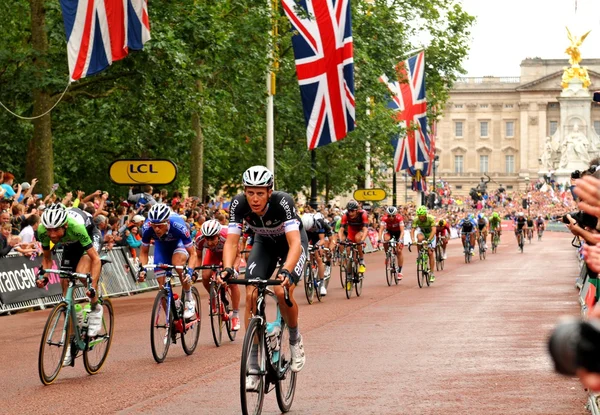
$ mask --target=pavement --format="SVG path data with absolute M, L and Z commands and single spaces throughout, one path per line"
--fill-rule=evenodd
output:
M 319 303 L 308 305 L 301 285 L 294 295 L 300 306 L 300 328 L 306 349 L 306 367 L 300 372 L 291 414 L 569 414 L 585 414 L 586 394 L 577 379 L 555 375 L 546 348 L 546 339 L 560 316 L 580 314 L 574 282 L 578 272 L 575 253 L 568 234 L 546 232 L 541 242 L 526 243 L 524 253 L 518 253 L 513 235 L 506 232 L 496 255 L 489 252 L 484 262 L 475 257 L 469 265 L 464 263 L 459 240 L 451 240 L 445 270 L 436 273 L 436 282 L 429 287 L 417 287 L 414 253 L 405 252 L 404 279 L 396 286 L 386 286 L 382 251 L 366 256 L 367 271 L 362 296 L 346 300 L 336 267 L 333 271 L 328 295 Z M 223 347 L 215 347 L 207 318 L 202 325 L 199 344 L 193 356 L 186 356 L 179 345 L 172 345 L 164 364 L 154 363 L 149 344 L 150 313 L 155 291 L 133 296 L 112 299 L 115 312 L 115 334 L 108 360 L 98 375 L 88 376 L 79 358 L 74 368 L 64 368 L 54 384 L 44 387 L 38 379 L 37 362 L 40 338 L 49 309 L 0 317 L 0 413 L 41 414 L 94 412 L 119 413 L 239 414 L 239 367 L 243 329 L 233 343 L 224 336 Z M 279 414 L 274 392 L 266 395 L 263 414 Z M 207 294 L 198 283 L 203 301 L 207 302 Z

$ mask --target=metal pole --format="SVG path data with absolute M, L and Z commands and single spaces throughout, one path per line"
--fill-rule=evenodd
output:
M 268 55 L 271 66 L 267 74 L 267 89 L 268 93 L 267 102 L 267 107 L 266 122 L 267 126 L 266 130 L 266 165 L 274 174 L 274 119 L 273 115 L 274 109 L 274 102 L 273 97 L 275 94 L 275 85 L 276 77 L 275 72 L 278 68 L 278 57 L 275 42 L 278 30 L 276 20 L 272 16 L 271 43 L 268 54 Z M 276 12 L 277 2 L 272 0 L 267 0 L 269 5 L 271 16 Z
M 366 154 L 365 167 L 365 188 L 370 190 L 371 186 L 371 177 L 370 172 L 371 168 L 370 145 L 370 144 L 367 140 L 365 147 Z
M 404 171 L 404 176 L 405 180 L 404 184 L 405 192 L 405 205 L 408 201 L 407 190 L 407 178 L 408 176 L 406 171 Z
M 311 152 L 311 195 L 309 205 L 315 210 L 318 206 L 317 199 L 317 187 L 316 168 L 317 170 L 316 161 L 316 153 L 314 149 Z
M 395 168 L 393 168 L 393 173 L 392 182 L 393 180 L 392 187 L 392 193 L 393 191 L 392 200 L 392 205 L 395 206 L 396 206 L 397 198 L 397 192 L 396 173 Z

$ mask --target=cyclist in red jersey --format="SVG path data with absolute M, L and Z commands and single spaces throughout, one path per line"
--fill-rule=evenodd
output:
M 379 228 L 379 240 L 381 241 L 383 235 L 384 245 L 384 250 L 387 251 L 388 245 L 386 242 L 393 238 L 398 242 L 396 249 L 398 279 L 400 280 L 404 277 L 401 272 L 403 264 L 403 252 L 404 243 L 403 245 L 404 235 L 404 218 L 398 212 L 397 208 L 393 206 L 388 206 L 386 209 L 386 214 L 382 217 Z
M 441 219 L 436 227 L 436 238 L 441 245 L 443 252 L 442 256 L 444 260 L 447 259 L 446 250 L 447 245 L 450 237 L 450 227 L 449 223 L 445 220 Z
M 363 275 L 366 270 L 364 263 L 364 257 L 363 244 L 368 235 L 368 225 L 369 221 L 366 211 L 359 209 L 359 205 L 356 201 L 352 200 L 347 203 L 347 212 L 343 214 L 341 221 L 341 227 L 338 234 L 341 241 L 346 240 L 345 231 L 347 231 L 349 241 L 354 242 L 358 244 L 359 260 L 359 273 Z

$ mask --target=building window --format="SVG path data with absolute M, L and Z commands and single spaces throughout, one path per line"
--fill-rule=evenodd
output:
M 488 171 L 489 166 L 488 165 L 489 161 L 488 155 L 480 155 L 480 172 L 483 173 L 487 173 Z
M 513 185 L 507 185 L 507 190 L 512 190 L 513 189 Z
M 513 108 L 513 104 L 505 104 L 505 108 Z
M 506 121 L 506 137 L 514 137 L 514 121 Z
M 549 121 L 549 134 L 550 136 L 554 135 L 557 130 L 558 126 L 558 121 Z
M 488 122 L 486 121 L 481 121 L 480 124 L 480 136 L 483 137 L 488 137 Z
M 600 121 L 593 121 L 593 125 L 594 131 L 598 134 L 600 134 Z
M 458 190 L 462 189 L 464 187 L 461 185 L 457 185 L 454 187 Z
M 461 109 L 463 108 L 463 104 L 455 104 L 454 108 L 457 109 Z
M 559 107 L 559 103 L 557 102 L 552 102 L 548 103 L 548 108 L 554 109 L 558 109 Z
M 463 155 L 455 155 L 454 160 L 455 158 L 455 170 L 454 168 L 455 173 L 463 173 Z
M 514 155 L 506 155 L 505 159 L 506 161 L 506 173 L 511 174 L 512 172 L 513 174 L 515 170 L 514 161 Z
M 481 104 L 480 107 L 481 109 L 485 109 L 488 108 L 488 104 Z
M 458 137 L 463 137 L 463 122 L 461 121 L 456 121 L 455 124 L 455 136 Z

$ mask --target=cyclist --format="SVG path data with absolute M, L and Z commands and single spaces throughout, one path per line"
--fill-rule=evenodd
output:
M 545 222 L 542 216 L 542 214 L 538 214 L 538 216 L 535 221 L 535 226 L 538 234 L 542 233 L 545 229 Z
M 220 224 L 218 220 L 213 220 L 215 219 L 204 222 L 201 228 L 201 234 L 196 238 L 195 243 L 196 251 L 198 258 L 202 257 L 203 248 L 207 248 L 202 262 L 202 266 L 218 265 L 222 264 L 223 248 L 227 237 L 228 229 Z M 240 293 L 238 285 L 232 285 L 230 288 L 233 313 L 231 319 L 231 325 L 233 332 L 240 329 L 239 311 Z M 202 283 L 207 292 L 210 293 L 210 280 L 212 271 L 205 268 L 202 272 Z M 238 250 L 234 264 L 235 269 L 238 269 L 241 258 Z
M 413 220 L 411 232 L 411 241 L 415 241 L 415 235 L 419 243 L 427 239 L 429 243 L 428 249 L 429 257 L 430 279 L 431 283 L 435 281 L 435 277 L 433 272 L 435 263 L 435 258 L 432 251 L 435 249 L 436 241 L 436 225 L 434 217 L 428 214 L 428 209 L 424 206 L 419 206 L 416 210 L 416 215 Z
M 148 264 L 150 243 L 154 239 L 154 264 L 169 264 L 177 266 L 182 266 L 188 263 L 188 274 L 184 277 L 182 269 L 176 270 L 181 280 L 185 295 L 184 302 L 184 319 L 188 320 L 195 316 L 195 309 L 196 305 L 191 293 L 192 282 L 191 273 L 197 262 L 197 257 L 190 231 L 182 217 L 172 212 L 170 208 L 164 203 L 156 203 L 149 210 L 148 217 L 142 226 L 141 232 L 142 236 L 142 245 L 140 253 L 140 262 L 141 266 L 138 272 L 138 282 L 145 282 L 146 272 L 143 266 Z M 165 271 L 158 268 L 154 272 L 161 289 L 164 284 L 165 278 Z
M 446 249 L 450 236 L 450 225 L 445 219 L 441 219 L 436 227 L 436 238 L 437 242 L 441 244 L 442 250 L 442 258 L 447 260 Z
M 535 226 L 533 218 L 529 215 L 528 214 L 527 221 L 527 235 L 529 239 L 533 238 L 533 231 Z
M 60 243 L 63 247 L 63 253 L 60 268 L 81 273 L 90 273 L 92 280 L 92 289 L 86 293 L 90 300 L 88 315 L 88 337 L 96 336 L 101 327 L 103 308 L 98 305 L 98 283 L 101 271 L 101 262 L 99 254 L 102 241 L 101 234 L 94 224 L 90 214 L 77 208 L 66 209 L 63 204 L 54 204 L 45 209 L 41 217 L 41 223 L 38 228 L 38 239 L 41 243 L 43 251 L 42 265 L 43 269 L 53 269 L 53 264 L 50 247 L 50 241 L 54 244 Z M 63 365 L 68 366 L 71 362 L 70 346 L 68 346 Z M 60 279 L 64 297 L 68 288 L 68 283 L 67 279 Z M 41 288 L 48 282 L 45 278 L 36 282 L 37 286 Z
M 464 249 L 466 246 L 466 238 L 469 234 L 470 244 L 470 254 L 474 256 L 475 237 L 475 233 L 474 231 L 478 224 L 474 221 L 473 214 L 467 214 L 463 219 L 459 221 L 458 226 L 461 231 L 461 237 Z
M 488 220 L 483 212 L 479 212 L 477 216 L 477 238 L 479 239 L 480 235 L 483 239 L 483 249 L 486 250 L 487 248 L 486 243 L 489 224 Z
M 491 217 L 489 221 L 489 228 L 492 233 L 496 232 L 498 236 L 499 239 L 501 235 L 501 220 L 499 215 L 498 212 L 493 212 Z
M 518 244 L 519 242 L 519 233 L 524 233 L 527 229 L 527 221 L 525 217 L 523 212 L 518 212 L 518 213 L 514 220 L 515 224 L 515 236 L 517 240 Z
M 385 214 L 381 219 L 379 230 L 379 240 L 381 241 L 383 235 L 384 249 L 386 252 L 388 248 L 388 241 L 393 237 L 397 242 L 396 250 L 397 264 L 397 271 L 399 281 L 404 277 L 401 272 L 403 265 L 403 252 L 404 219 L 398 212 L 397 208 L 394 206 L 388 206 L 386 209 Z
M 314 246 L 323 247 L 328 246 L 325 237 L 331 235 L 331 227 L 321 218 L 319 213 L 315 214 L 311 213 L 304 213 L 301 218 L 303 227 L 306 232 L 309 244 Z M 324 297 L 327 293 L 323 280 L 325 273 L 325 264 L 322 255 L 323 255 L 321 250 L 317 249 L 314 253 L 318 268 L 318 278 L 320 282 L 320 294 Z
M 246 269 L 246 278 L 260 277 L 269 278 L 276 269 L 279 257 L 283 263 L 276 277 L 282 281 L 282 286 L 275 286 L 274 290 L 278 300 L 281 313 L 289 329 L 289 337 L 291 353 L 291 370 L 298 373 L 306 363 L 302 337 L 299 332 L 298 321 L 298 307 L 292 294 L 302 275 L 302 270 L 307 259 L 308 240 L 296 210 L 293 198 L 289 194 L 273 190 L 273 173 L 264 166 L 254 166 L 247 169 L 243 175 L 244 192 L 234 197 L 230 205 L 230 216 L 229 229 L 223 252 L 223 263 L 224 269 L 217 281 L 225 280 L 234 275 L 233 267 L 244 220 L 256 233 Z M 246 299 L 245 322 L 249 321 L 253 310 L 256 287 L 247 286 Z M 246 378 L 246 389 L 257 390 L 259 376 L 251 375 Z M 284 287 L 289 288 L 289 298 L 293 305 L 288 308 L 284 298 Z M 258 357 L 258 347 L 253 347 L 251 359 L 256 364 Z
M 350 200 L 347 204 L 346 208 L 347 212 L 343 214 L 341 221 L 341 227 L 338 233 L 339 239 L 342 241 L 346 240 L 346 232 L 347 234 L 347 239 L 358 244 L 359 269 L 358 272 L 362 275 L 366 270 L 364 263 L 364 255 L 363 246 L 364 242 L 368 236 L 368 226 L 369 222 L 367 212 L 361 209 L 356 201 Z

